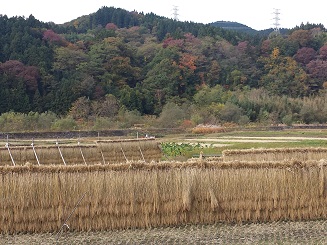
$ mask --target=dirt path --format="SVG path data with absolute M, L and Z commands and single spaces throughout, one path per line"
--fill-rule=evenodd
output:
M 136 245 L 141 244 L 229 244 L 237 245 L 258 244 L 306 244 L 327 244 L 327 221 L 309 221 L 307 222 L 282 222 L 259 224 L 231 225 L 224 224 L 206 225 L 189 225 L 181 227 L 158 228 L 148 229 L 100 232 L 63 233 L 60 237 L 57 244 L 130 244 Z M 14 236 L 0 235 L 0 244 L 56 244 L 57 236 L 50 234 L 22 234 Z

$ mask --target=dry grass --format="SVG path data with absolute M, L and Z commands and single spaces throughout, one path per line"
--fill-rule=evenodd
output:
M 1 216 L 0 223 L 0 233 L 37 232 L 57 232 L 67 217 L 83 194 L 87 193 L 67 223 L 72 231 L 95 231 L 136 228 L 171 226 L 186 224 L 203 224 L 219 222 L 266 222 L 270 221 L 327 219 L 326 179 L 327 163 L 323 161 L 252 162 L 203 162 L 165 162 L 154 164 L 139 162 L 130 162 L 126 164 L 58 166 L 37 166 L 33 165 L 0 167 L 0 195 L 2 199 L 0 203 Z
M 263 148 L 259 149 L 233 150 L 227 150 L 223 151 L 223 160 L 226 161 L 273 161 L 294 160 L 303 161 L 314 160 L 327 159 L 327 148 L 278 148 L 264 149 Z
M 192 129 L 192 133 L 195 134 L 208 134 L 217 133 L 226 132 L 226 128 L 220 127 L 196 127 Z
M 141 160 L 148 162 L 161 160 L 162 154 L 157 142 L 152 140 L 125 140 L 123 141 L 98 141 L 97 143 L 100 150 L 103 154 L 103 157 L 107 163 L 119 163 L 133 161 L 143 161 Z
M 79 144 L 37 145 L 35 147 L 35 151 L 41 165 L 50 165 L 55 164 L 64 165 L 89 164 L 87 165 L 103 163 L 105 164 L 112 163 L 119 163 L 129 161 L 135 161 L 144 160 L 148 162 L 160 160 L 162 155 L 158 145 L 159 143 L 154 140 L 125 140 L 121 141 L 99 141 L 95 144 Z M 37 165 L 38 163 L 34 152 L 32 146 L 28 145 L 29 146 L 10 146 L 10 152 L 16 165 L 24 165 L 27 163 Z M 13 165 L 13 163 L 8 150 L 6 147 L 0 147 L 0 166 Z M 61 158 L 60 151 L 62 155 Z

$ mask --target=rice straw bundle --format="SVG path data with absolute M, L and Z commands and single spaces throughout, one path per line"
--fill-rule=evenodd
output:
M 263 222 L 285 220 L 307 220 L 327 218 L 325 186 L 325 177 L 327 169 L 327 162 L 321 161 L 249 162 L 206 162 L 201 163 L 190 162 L 162 162 L 154 164 L 141 162 L 130 162 L 125 164 L 87 165 L 48 165 L 4 166 L 0 167 L 0 195 L 1 199 L 0 206 L 1 217 L 0 222 L 0 233 L 35 232 L 57 232 L 69 214 L 75 210 L 68 223 L 71 231 L 106 230 L 166 226 L 170 225 L 214 223 L 219 221 L 234 222 Z M 74 210 L 76 203 L 85 193 L 84 198 Z
M 34 151 L 32 146 L 10 146 L 10 152 L 14 160 L 16 165 L 23 165 L 28 162 L 32 164 L 38 164 L 35 154 L 35 152 L 41 165 L 50 165 L 54 164 L 62 165 L 69 164 L 67 165 L 86 164 L 97 164 L 101 163 L 105 164 L 112 163 L 123 163 L 127 161 L 160 161 L 162 154 L 158 146 L 158 142 L 151 140 L 142 140 L 140 141 L 134 140 L 128 141 L 100 141 L 96 144 L 68 144 L 46 145 L 34 145 Z M 0 147 L 0 166 L 13 165 L 10 155 L 6 147 Z
M 227 150 L 223 151 L 223 161 L 233 161 L 237 160 L 250 161 L 273 161 L 294 160 L 303 161 L 314 160 L 327 159 L 327 148 L 273 148 L 265 149 L 262 148 L 258 149 L 234 150 Z

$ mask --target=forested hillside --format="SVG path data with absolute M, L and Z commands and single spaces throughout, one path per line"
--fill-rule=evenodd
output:
M 213 26 L 220 27 L 224 29 L 240 31 L 254 34 L 259 32 L 247 26 L 236 22 L 226 21 L 217 21 L 213 23 L 210 24 Z
M 103 7 L 95 13 L 81 17 L 63 25 L 57 25 L 53 23 L 43 23 L 30 16 L 28 18 L 0 16 L 0 114 L 0 126 L 8 125 L 10 118 L 20 117 L 25 120 L 40 120 L 41 116 L 47 118 L 52 127 L 63 120 L 74 129 L 96 127 L 127 127 L 134 123 L 153 122 L 158 126 L 167 127 L 177 127 L 185 124 L 194 126 L 199 123 L 217 123 L 231 122 L 239 124 L 254 123 L 289 123 L 299 122 L 312 123 L 316 122 L 323 123 L 327 121 L 327 113 L 322 114 L 320 110 L 326 110 L 325 87 L 327 87 L 327 37 L 325 27 L 320 24 L 301 24 L 283 35 L 259 35 L 225 29 L 213 26 L 190 22 L 181 22 L 151 14 L 129 12 L 122 9 Z M 17 130 L 10 127 L 6 130 Z

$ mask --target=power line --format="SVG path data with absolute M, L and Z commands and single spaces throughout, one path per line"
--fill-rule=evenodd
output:
M 281 9 L 274 9 L 274 13 L 273 11 L 274 16 L 273 21 L 274 19 L 274 24 L 273 22 L 274 27 L 274 31 L 276 34 L 280 34 L 280 28 L 279 30 L 280 22 L 279 24 L 280 18 L 279 19 L 280 12 L 279 10 Z
M 173 19 L 177 21 L 180 19 L 178 19 L 179 13 L 178 14 L 179 9 L 178 6 L 175 6 L 174 4 L 173 9 Z

